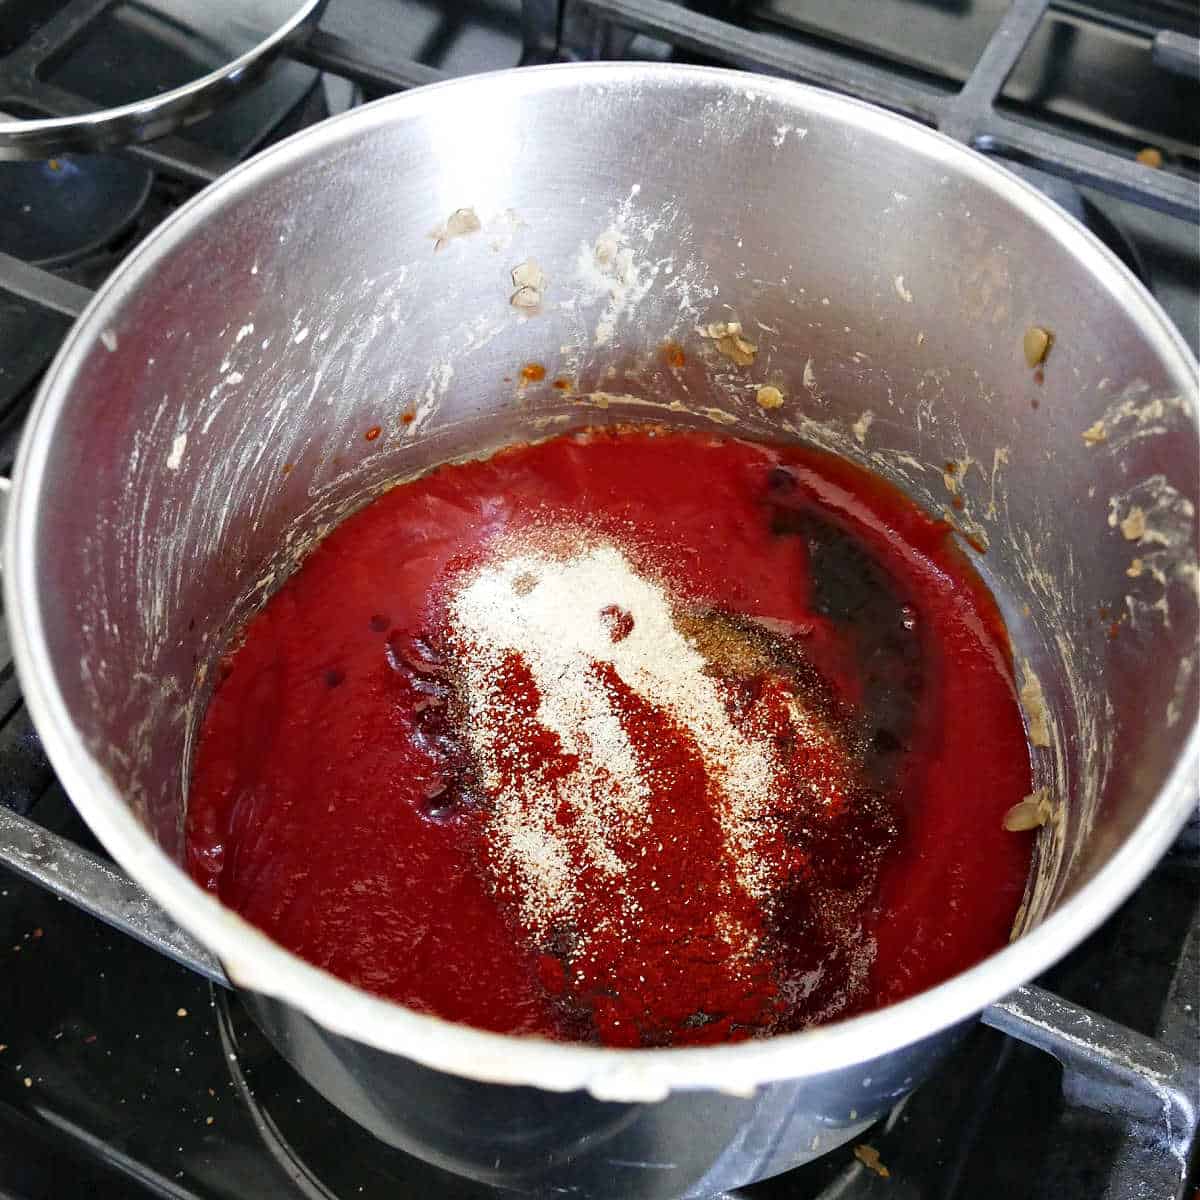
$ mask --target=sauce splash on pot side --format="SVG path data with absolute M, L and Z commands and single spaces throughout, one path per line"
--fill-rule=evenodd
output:
M 642 427 L 588 431 L 503 450 L 485 461 L 446 466 L 388 492 L 335 529 L 248 626 L 206 711 L 194 767 L 187 823 L 188 866 L 197 879 L 287 947 L 349 981 L 420 1010 L 492 1030 L 631 1046 L 707 1043 L 787 1031 L 886 1005 L 946 979 L 1004 945 L 1025 885 L 1033 838 L 1002 829 L 1004 812 L 1031 791 L 1029 756 L 999 610 L 942 523 L 864 469 L 816 451 Z

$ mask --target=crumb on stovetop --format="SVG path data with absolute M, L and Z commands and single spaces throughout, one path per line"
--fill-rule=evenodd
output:
M 865 1167 L 885 1179 L 890 1177 L 890 1171 L 880 1160 L 880 1154 L 876 1149 L 866 1144 L 859 1144 L 854 1147 L 854 1155 Z

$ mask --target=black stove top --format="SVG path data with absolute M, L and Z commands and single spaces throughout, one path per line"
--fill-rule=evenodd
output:
M 194 127 L 139 148 L 32 163 L 0 163 L 0 470 L 7 470 L 32 392 L 80 301 L 142 237 L 192 193 L 262 145 L 350 104 L 445 76 L 556 59 L 635 57 L 723 63 L 829 83 L 922 119 L 979 146 L 1007 146 L 1009 159 L 1102 236 L 1140 274 L 1195 349 L 1200 338 L 1200 185 L 1200 76 L 1195 47 L 1200 11 L 1188 0 L 1015 0 L 884 0 L 872 5 L 829 5 L 807 0 L 472 0 L 331 0 L 319 30 L 270 70 L 264 82 Z M 493 1193 L 383 1146 L 316 1095 L 271 1049 L 231 995 L 0 865 L 0 1200 L 71 1196 L 283 1200 L 305 1197 L 482 1197 Z M 1067 1075 L 1019 1019 L 1007 1024 L 1017 1038 L 981 1025 L 941 1071 L 860 1142 L 738 1195 L 798 1200 L 889 1196 L 906 1200 L 1127 1200 L 1186 1196 L 1187 1118 L 1131 1103 L 1122 1066 L 1154 1092 L 1148 1063 L 1165 1048 L 1187 1064 L 1200 1062 L 1200 829 L 1194 821 L 1173 852 L 1104 927 L 1038 983 L 1106 1018 L 1090 1051 L 1072 1045 L 1066 1009 L 1042 1042 L 1067 1059 Z M 23 831 L 47 831 L 102 855 L 55 780 L 28 720 L 0 626 L 0 800 Z M 64 92 L 113 104 L 148 82 L 111 65 L 154 54 L 130 4 L 87 3 L 109 18 L 58 58 L 43 112 Z M 0 0 L 0 62 L 46 19 L 85 0 Z M 171 86 L 163 72 L 193 70 L 204 49 L 176 46 L 151 85 Z M 1200 1104 L 1200 1078 L 1175 1089 L 1177 1107 Z M 1003 21 L 1017 54 L 995 51 Z M 956 92 L 968 76 L 979 84 L 968 104 Z M 16 860 L 0 823 L 0 862 Z

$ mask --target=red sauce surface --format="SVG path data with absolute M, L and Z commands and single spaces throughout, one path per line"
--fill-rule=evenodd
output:
M 188 810 L 188 867 L 198 880 L 288 948 L 351 982 L 417 1009 L 484 1028 L 633 1046 L 709 1042 L 779 1032 L 889 1004 L 946 979 L 1004 945 L 1025 885 L 1033 837 L 1003 830 L 1003 813 L 1031 790 L 1029 760 L 1004 629 L 996 606 L 954 541 L 951 529 L 865 470 L 819 452 L 702 435 L 628 429 L 571 435 L 437 470 L 387 493 L 334 530 L 250 624 L 228 660 L 201 729 Z M 615 842 L 642 914 L 631 936 L 593 935 L 586 956 L 575 946 L 581 930 L 611 917 L 611 889 L 592 879 L 571 925 L 534 937 L 520 920 L 519 884 L 496 860 L 490 797 L 456 728 L 453 638 L 447 632 L 446 588 L 489 556 L 498 540 L 548 526 L 580 528 L 620 546 L 661 580 L 711 635 L 754 647 L 758 666 L 722 683 L 732 719 L 769 730 L 789 776 L 760 843 L 778 881 L 768 905 L 728 900 L 727 863 L 695 740 L 599 662 L 595 671 L 656 790 L 636 843 Z M 538 724 L 538 690 L 520 656 L 509 656 L 497 679 L 523 772 L 571 771 L 554 736 Z M 758 948 L 732 969 L 704 902 L 719 891 Z M 831 732 L 827 740 L 799 745 L 780 715 L 790 694 L 803 695 Z M 615 644 L 632 632 L 632 615 L 599 596 L 589 597 Z M 814 809 L 815 789 L 834 787 L 833 803 Z

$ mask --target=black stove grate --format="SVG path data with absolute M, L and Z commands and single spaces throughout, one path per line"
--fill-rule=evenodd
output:
M 988 1011 L 984 1021 L 1012 1037 L 981 1029 L 934 1089 L 924 1088 L 870 1136 L 895 1178 L 874 1176 L 845 1153 L 745 1192 L 758 1198 L 894 1195 L 902 1179 L 908 1196 L 957 1200 L 1013 1196 L 1133 1200 L 1183 1196 L 1196 1131 L 1200 947 L 1196 846 L 1169 860 L 1106 927 L 1044 981 L 1062 994 L 1029 987 Z M 488 60 L 477 67 L 602 58 L 649 57 L 717 63 L 816 83 L 902 113 L 1052 181 L 1083 187 L 1172 224 L 1200 222 L 1200 195 L 1193 154 L 1156 169 L 1138 162 L 1126 138 L 1019 114 L 1003 95 L 1007 80 L 1051 14 L 1105 24 L 1148 48 L 1159 70 L 1193 81 L 1200 77 L 1200 50 L 1189 9 L 1167 0 L 1141 5 L 1133 17 L 1117 2 L 1012 0 L 959 82 L 805 31 L 779 36 L 781 5 L 657 0 L 518 0 L 442 5 L 431 39 L 447 45 L 468 22 L 511 21 L 512 61 Z M 0 637 L 0 861 L 29 883 L 6 877 L 25 897 L 18 911 L 0 902 L 0 927 L 26 954 L 21 970 L 46 951 L 26 928 L 28 912 L 50 912 L 53 893 L 150 944 L 156 955 L 132 947 L 116 969 L 144 973 L 201 1007 L 205 976 L 220 981 L 220 968 L 105 861 L 65 802 L 21 701 L 6 639 Z M 237 147 L 208 145 L 195 129 L 116 152 L 153 172 L 166 194 L 111 256 L 52 270 L 0 253 L 0 469 L 9 466 L 32 382 L 105 273 L 161 217 L 279 130 L 274 124 Z M 70 1188 L 90 1187 L 95 1195 L 237 1195 L 213 1175 L 219 1156 L 194 1114 L 157 1132 L 179 1141 L 184 1170 L 167 1171 L 169 1156 L 119 1123 L 87 1118 L 96 1094 L 46 1107 L 19 1105 L 0 1056 L 0 1131 L 20 1131 L 29 1150 L 54 1129 L 80 1152 Z M 291 63 L 349 80 L 367 99 L 448 78 L 455 72 L 425 63 L 399 20 L 373 21 L 381 0 L 334 0 L 320 28 L 289 51 Z M 117 0 L 56 0 L 36 39 L 10 43 L 7 31 L 38 8 L 27 0 L 0 0 L 0 109 L 50 116 L 76 114 L 86 102 L 42 77 L 41 67 L 83 44 L 90 28 Z M 265 1198 L 334 1194 L 290 1155 L 279 1115 L 260 1105 L 243 1140 L 232 1134 L 221 1153 L 242 1154 L 259 1137 L 282 1166 L 281 1184 L 250 1154 L 237 1177 Z M 230 1003 L 217 1028 L 283 1104 L 301 1104 L 300 1085 L 274 1057 L 254 1050 L 254 1031 Z M 404 1184 L 427 1194 L 473 1196 L 479 1192 L 416 1165 L 411 1176 L 380 1161 L 380 1195 Z M 94 1056 L 86 1015 L 62 997 L 51 1006 L 80 1063 Z M 6 1036 L 4 1013 L 37 1019 L 16 974 L 0 971 L 0 1045 Z M 26 325 L 36 318 L 39 339 L 28 347 L 2 335 L 13 304 Z M 314 1126 L 333 1138 L 356 1136 L 323 1113 Z M 97 931 L 90 966 L 105 960 L 111 937 Z M 65 973 L 30 982 L 34 994 L 72 976 Z M 100 1005 L 113 998 L 93 981 L 82 991 Z M 118 1021 L 112 1028 L 131 1048 L 139 1035 Z M 22 1054 L 58 1071 L 36 1044 Z M 948 1096 L 959 1120 L 946 1145 Z M 1151 954 L 1142 944 L 1153 922 L 1160 941 Z M 67 1194 L 35 1182 L 24 1195 Z M 0 1136 L 0 1195 L 6 1195 L 5 1154 Z M 68 1155 L 45 1178 L 65 1181 Z M 76 931 L 104 928 L 71 916 Z M 199 976 L 180 972 L 168 959 L 190 966 Z M 1101 1009 L 1117 1020 L 1097 1016 L 1078 1004 Z M 171 1041 L 166 1027 L 146 1034 Z M 159 1080 L 163 1098 L 177 1094 Z
M 742 68 L 795 78 L 855 96 L 929 124 L 978 150 L 1000 155 L 1078 184 L 1092 187 L 1194 221 L 1200 221 L 1200 193 L 1194 179 L 1161 171 L 1086 140 L 1019 120 L 1002 112 L 997 103 L 1002 89 L 1050 8 L 1050 0 L 1013 0 L 960 89 L 908 77 L 892 68 L 810 42 L 785 41 L 692 11 L 671 0 L 588 0 L 577 7 L 589 18 L 592 48 L 604 47 L 612 27 L 662 39 L 684 50 Z M 1153 37 L 1155 60 L 1165 69 L 1196 74 L 1199 50 L 1194 40 L 1171 30 L 1160 30 Z

